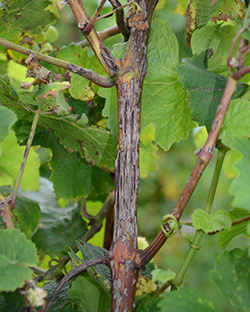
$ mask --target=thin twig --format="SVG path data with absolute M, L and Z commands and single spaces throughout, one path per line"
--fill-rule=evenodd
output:
M 74 277 L 80 274 L 86 270 L 87 268 L 100 264 L 106 264 L 106 255 L 102 257 L 97 259 L 91 259 L 81 264 L 73 269 L 67 274 L 65 276 L 58 284 L 53 293 L 51 297 L 50 301 L 47 306 L 44 312 L 50 311 L 49 310 L 58 293 L 65 284 L 66 283 Z
M 17 194 L 21 181 L 26 164 L 31 147 L 35 133 L 37 125 L 39 120 L 40 114 L 40 110 L 39 110 L 35 113 L 34 117 L 30 131 L 29 137 L 27 142 L 23 158 L 18 175 L 17 179 L 12 192 L 10 196 L 10 200 L 9 202 L 11 210 L 13 210 L 15 207 L 16 200 Z
M 221 171 L 225 156 L 229 148 L 223 147 L 220 149 L 218 151 L 217 161 L 209 191 L 207 199 L 204 210 L 206 212 L 209 214 L 211 211 L 219 179 Z M 183 282 L 184 276 L 192 260 L 198 249 L 194 248 L 191 246 L 185 258 L 183 263 L 178 271 L 174 280 L 174 284 L 178 286 L 182 284 Z M 193 241 L 193 245 L 198 247 L 204 234 L 205 233 L 201 230 L 197 230 L 194 237 Z
M 94 13 L 87 25 L 84 31 L 85 31 L 85 34 L 89 34 L 94 24 L 98 17 L 100 12 L 104 5 L 106 1 L 107 0 L 102 0 L 101 2 Z
M 227 60 L 227 66 L 228 68 L 232 68 L 231 60 L 232 54 L 233 49 L 237 40 L 240 36 L 247 28 L 248 27 L 245 27 L 241 28 L 234 38 L 230 47 L 230 48 Z
M 244 217 L 240 219 L 238 219 L 232 222 L 231 226 L 233 226 L 246 222 L 250 220 L 250 215 L 245 217 Z M 208 235 L 214 235 L 226 229 L 220 229 L 222 230 L 212 231 L 214 232 L 209 232 Z
M 8 48 L 21 53 L 25 55 L 28 55 L 33 54 L 35 57 L 37 59 L 48 63 L 65 69 L 71 72 L 75 73 L 88 79 L 96 84 L 105 88 L 107 88 L 112 87 L 115 83 L 112 78 L 103 76 L 96 73 L 91 70 L 88 70 L 84 68 L 56 58 L 46 55 L 11 42 L 5 39 L 1 38 L 0 39 L 0 45 L 4 46 Z
M 232 226 L 237 225 L 250 220 L 250 215 L 245 217 L 244 217 L 240 219 L 236 220 L 232 222 Z
M 89 21 L 89 18 L 83 6 L 82 0 L 75 0 L 68 3 L 74 15 L 79 29 L 85 36 L 100 63 L 108 75 L 112 77 L 116 75 L 118 71 L 118 67 L 116 63 L 115 59 L 112 53 L 103 43 L 99 37 L 94 27 L 93 26 L 89 34 L 85 33 L 85 29 Z
M 244 67 L 237 71 L 238 72 L 233 73 L 233 77 L 235 80 L 239 80 L 241 78 L 245 75 L 249 73 L 250 71 L 250 66 L 245 66 L 247 67 Z
M 124 41 L 127 41 L 129 37 L 129 30 L 126 25 L 124 19 L 124 11 L 120 2 L 117 0 L 110 0 L 108 1 L 112 4 L 113 8 L 122 8 L 122 9 L 116 11 L 116 22 L 120 30 L 120 31 L 124 37 Z
M 103 31 L 97 32 L 98 35 L 102 41 L 106 39 L 116 35 L 120 33 L 120 30 L 117 25 L 115 26 L 113 26 Z M 85 47 L 89 45 L 89 44 L 86 38 L 85 40 L 79 41 L 81 42 L 76 43 L 76 45 L 79 45 L 84 48 Z

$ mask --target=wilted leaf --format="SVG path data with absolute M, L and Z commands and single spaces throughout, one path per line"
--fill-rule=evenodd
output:
M 76 120 L 77 116 L 72 115 L 58 116 L 53 114 L 43 113 L 39 119 L 39 125 L 40 125 L 49 130 L 54 130 L 55 135 L 59 138 L 61 144 L 69 151 L 74 152 L 79 152 L 81 156 L 85 158 L 91 165 L 95 164 L 100 167 L 112 171 L 113 171 L 116 152 L 116 144 L 114 144 L 112 136 L 107 130 L 93 126 L 83 125 L 82 119 Z M 29 104 L 38 105 L 35 100 L 32 101 L 30 96 L 25 95 L 25 93 L 21 93 L 21 100 L 15 99 L 13 97 L 9 97 L 11 90 L 8 79 L 5 77 L 0 79 L 0 100 L 3 105 L 11 108 L 17 115 L 20 120 L 30 120 L 30 114 L 35 112 L 33 109 L 29 108 Z
M 196 29 L 206 25 L 211 18 L 214 22 L 219 20 L 227 21 L 228 19 L 233 20 L 238 17 L 243 18 L 245 13 L 244 6 L 241 1 L 229 0 L 223 1 L 225 0 L 217 0 L 213 1 L 209 0 L 203 0 L 202 2 L 198 0 L 191 0 L 188 5 L 186 15 L 186 26 L 185 24 L 186 40 L 189 47 L 190 45 L 190 41 L 193 31 Z
M 21 43 L 25 39 L 27 43 L 29 37 L 30 41 L 34 40 L 34 35 L 38 39 L 43 39 L 43 35 L 41 34 L 41 30 L 56 19 L 56 16 L 47 9 L 51 2 L 46 0 L 42 1 L 28 0 L 22 0 L 18 1 L 12 0 L 6 0 L 1 2 L 0 13 L 1 17 L 0 30 L 0 36 L 6 39 L 11 41 Z

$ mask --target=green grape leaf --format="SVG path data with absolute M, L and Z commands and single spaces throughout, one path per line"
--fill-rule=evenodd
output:
M 186 63 L 178 68 L 178 72 L 181 78 L 181 82 L 182 82 L 189 95 L 190 106 L 193 111 L 193 119 L 201 125 L 206 125 L 207 128 L 210 129 L 213 120 L 215 116 L 216 112 L 224 91 L 225 85 L 226 87 L 227 78 L 212 72 L 208 72 L 207 68 L 208 54 L 205 52 L 203 52 L 199 55 L 195 55 L 191 60 L 187 59 L 182 60 Z M 247 85 L 240 83 L 239 82 L 233 96 L 234 99 L 240 96 L 246 92 L 248 87 Z
M 31 233 L 35 230 L 37 226 L 41 216 L 39 204 L 38 203 L 27 198 L 19 193 L 18 194 L 16 200 L 15 207 L 12 214 L 16 215 L 14 219 L 15 227 L 20 229 L 26 236 L 28 239 L 31 238 Z M 10 196 L 12 190 L 13 189 L 7 186 L 0 186 L 0 193 L 5 195 L 3 196 Z
M 206 233 L 212 232 L 223 229 L 230 229 L 231 227 L 231 219 L 228 212 L 224 210 L 216 210 L 216 211 L 209 214 L 203 210 L 201 209 L 195 209 L 192 215 L 192 218 L 193 224 L 196 230 L 202 230 Z
M 186 99 L 187 95 L 179 81 L 177 70 L 179 59 L 178 43 L 176 38 L 169 25 L 161 20 L 155 19 L 152 24 L 149 40 L 147 58 L 148 56 L 148 70 L 144 82 L 142 97 L 142 117 L 141 124 L 142 131 L 147 125 L 152 123 L 155 128 L 155 142 L 165 150 L 169 149 L 174 142 L 187 138 L 191 129 L 195 127 L 195 123 L 191 120 L 191 111 L 187 104 Z
M 80 241 L 81 242 L 77 242 L 77 245 L 79 249 L 80 250 L 84 261 L 104 256 L 107 252 L 107 250 L 103 248 L 96 246 L 93 245 L 89 243 L 88 244 Z M 95 266 L 95 270 L 97 273 L 98 274 L 102 276 L 104 280 L 111 281 L 111 276 L 109 268 L 105 265 L 104 264 L 100 264 L 100 265 Z
M 168 270 L 159 269 L 155 269 L 150 273 L 152 276 L 152 280 L 153 282 L 157 282 L 161 285 L 172 279 L 174 279 L 176 275 L 176 273 L 168 269 Z
M 60 308 L 61 309 L 62 308 L 71 302 L 71 301 L 67 293 L 70 287 L 70 283 L 66 283 L 61 289 L 58 293 L 49 310 L 49 312 L 61 312 Z M 52 280 L 45 281 L 43 288 L 47 293 L 47 297 L 46 299 L 48 303 L 57 285 L 57 283 L 56 282 Z M 71 310 L 66 310 L 69 311 Z
M 181 286 L 177 291 L 173 291 L 168 293 L 164 292 L 161 296 L 162 300 L 158 303 L 158 307 L 160 307 L 162 312 L 190 312 L 190 307 L 192 307 L 192 312 L 223 312 L 218 308 L 217 308 L 213 302 L 207 297 L 200 293 L 194 289 L 186 288 Z
M 69 90 L 69 91 L 71 95 L 74 99 L 79 99 L 83 101 L 89 101 L 95 98 L 95 93 L 92 89 L 91 86 L 91 82 L 87 79 L 76 74 L 72 74 L 71 77 L 71 86 Z
M 51 177 L 51 181 L 53 182 L 56 195 L 62 198 L 69 199 L 80 197 L 86 197 L 90 194 L 91 190 L 91 181 L 92 169 L 86 161 L 80 157 L 79 153 L 67 153 L 65 149 L 60 145 L 58 144 L 52 148 L 53 153 L 53 157 L 51 163 L 53 170 Z
M 0 142 L 5 140 L 5 139 L 9 134 L 11 126 L 17 121 L 17 118 L 14 112 L 9 109 L 6 108 L 2 106 L 0 106 Z
M 243 25 L 246 27 L 250 27 L 250 9 L 249 6 L 245 15 Z
M 0 291 L 15 291 L 18 287 L 22 287 L 26 280 L 30 280 L 32 277 L 32 270 L 28 266 L 36 265 L 38 258 L 36 254 L 36 249 L 34 244 L 30 241 L 25 238 L 24 234 L 15 229 L 8 229 L 6 230 L 0 229 L 0 269 L 1 273 L 0 278 Z
M 69 45 L 60 49 L 56 54 L 57 58 L 61 59 L 85 68 L 90 69 L 102 75 L 105 75 L 105 72 L 100 63 L 95 55 L 88 56 L 88 52 L 87 48 L 83 49 L 79 46 L 78 46 L 73 43 Z M 98 87 L 85 78 L 75 74 L 71 74 L 71 85 L 69 91 L 72 97 L 76 99 L 79 99 L 84 101 L 88 101 L 94 98 L 96 92 L 92 89 L 98 89 Z
M 36 228 L 41 217 L 40 208 L 38 203 L 34 201 L 28 199 L 20 195 L 18 195 L 15 206 L 15 208 L 13 212 L 16 217 L 15 218 L 19 225 L 22 232 L 29 238 L 30 238 L 32 233 Z
M 6 55 L 4 53 L 0 53 L 0 75 L 5 74 L 6 74 L 8 66 L 8 61 Z
M 0 30 L 0 36 L 8 40 L 15 42 L 22 43 L 29 42 L 35 39 L 43 39 L 44 37 L 41 32 L 42 28 L 46 27 L 53 22 L 56 18 L 56 16 L 48 10 L 48 6 L 51 5 L 51 1 L 43 0 L 45 1 L 25 0 L 16 1 L 14 0 L 6 0 L 1 2 L 0 13 L 1 17 Z
M 110 88 L 99 88 L 98 93 L 99 96 L 104 98 L 106 99 L 105 106 L 102 112 L 103 117 L 108 117 L 106 124 L 107 128 L 110 129 L 111 132 L 114 139 L 114 141 L 117 145 L 118 137 L 118 120 L 117 99 L 117 94 L 116 89 L 117 88 L 114 87 Z
M 26 197 L 39 202 L 41 210 L 41 216 L 40 225 L 38 229 L 35 233 L 32 238 L 38 248 L 43 252 L 53 256 L 66 246 L 72 246 L 75 244 L 75 240 L 83 237 L 87 230 L 86 224 L 80 214 L 80 206 L 76 203 L 69 203 L 65 208 L 61 208 L 58 203 L 53 192 L 52 183 L 48 180 L 44 178 L 40 178 L 40 186 L 38 192 L 24 192 Z
M 155 299 L 153 294 L 143 294 L 141 295 L 136 297 L 135 302 L 136 307 L 134 311 L 137 312 L 152 312 L 152 311 L 156 312 L 160 312 L 162 310 L 156 305 L 161 301 L 161 297 L 156 298 Z
M 221 24 L 217 25 L 207 25 L 195 31 L 192 36 L 191 45 L 193 54 L 198 55 L 207 50 L 212 48 L 211 56 L 208 60 L 208 70 L 218 73 L 223 73 L 228 71 L 227 62 L 228 51 L 229 51 L 233 39 L 235 35 L 235 28 L 230 25 L 226 25 Z
M 19 290 L 17 290 L 13 292 L 4 292 L 0 293 L 0 312 L 13 311 L 22 311 L 25 307 L 25 303 L 23 295 L 21 295 Z
M 80 304 L 82 310 L 83 309 L 87 312 L 107 312 L 110 307 L 111 301 L 110 297 L 106 292 L 100 285 L 100 284 L 95 281 L 89 277 L 78 276 L 76 280 L 72 282 L 72 285 L 68 292 L 69 297 L 73 300 Z
M 214 22 L 222 20 L 227 22 L 228 18 L 232 20 L 238 17 L 243 18 L 245 13 L 244 5 L 240 1 L 228 0 L 219 0 L 211 2 L 210 0 L 203 0 L 202 2 L 198 0 L 191 0 L 188 5 L 186 15 L 186 26 L 185 24 L 186 40 L 189 47 L 190 45 L 190 41 L 192 34 L 195 29 L 200 28 L 206 25 L 211 18 Z
M 231 229 L 226 229 L 217 233 L 217 236 L 219 244 L 221 249 L 225 249 L 232 239 L 237 236 L 241 234 L 242 234 L 246 237 L 250 238 L 250 236 L 247 232 L 247 227 L 250 223 L 249 221 L 247 222 L 243 222 L 232 226 Z M 246 210 L 239 208 L 234 208 L 233 210 L 229 211 L 230 219 L 231 217 L 232 222 L 239 219 L 250 216 L 250 212 Z
M 237 170 L 238 174 L 231 184 L 230 190 L 230 194 L 234 196 L 233 204 L 238 207 L 243 208 L 249 211 L 250 207 L 249 203 L 250 203 L 249 185 L 250 167 L 250 141 L 237 138 L 235 138 L 234 143 L 230 145 L 231 148 L 241 153 L 242 158 L 236 162 L 234 166 Z
M 170 148 L 173 143 L 186 138 L 191 130 L 196 125 L 191 119 L 191 111 L 187 104 L 186 99 L 187 95 L 179 81 L 177 70 L 179 59 L 178 43 L 174 34 L 168 24 L 158 19 L 154 19 L 150 34 L 148 48 L 148 67 L 147 74 L 144 81 L 142 96 L 141 131 L 151 123 L 155 129 L 155 143 L 166 150 Z M 110 129 L 116 143 L 118 135 L 117 106 L 117 96 L 115 88 L 107 89 L 99 88 L 98 95 L 106 99 L 105 106 L 103 112 L 103 116 L 108 118 L 106 125 Z
M 86 161 L 82 159 L 79 153 L 69 153 L 59 144 L 57 139 L 51 133 L 47 138 L 43 136 L 42 132 L 37 138 L 36 136 L 36 141 L 43 145 L 44 147 L 48 147 L 52 150 L 53 156 L 50 162 L 53 169 L 52 173 L 50 178 L 53 183 L 54 189 L 57 196 L 62 198 L 69 199 L 73 199 L 79 197 L 86 197 L 90 194 L 91 188 L 91 181 L 92 169 Z
M 98 167 L 108 169 L 106 170 L 113 171 L 116 152 L 116 144 L 114 144 L 112 136 L 107 130 L 93 126 L 89 126 L 85 124 L 86 118 L 76 120 L 76 116 L 72 115 L 64 116 L 59 116 L 45 112 L 39 117 L 39 125 L 49 130 L 54 130 L 55 135 L 59 138 L 61 144 L 70 152 L 78 152 L 92 165 L 96 164 Z M 5 106 L 10 107 L 16 114 L 20 120 L 30 120 L 30 113 L 34 113 L 33 109 L 29 108 L 29 104 L 37 104 L 37 102 L 32 102 L 29 96 L 24 97 L 24 93 L 21 93 L 21 100 L 9 96 L 11 93 L 11 89 L 8 79 L 5 77 L 0 79 L 0 103 Z
M 83 197 L 87 197 L 91 194 L 92 197 L 105 196 L 109 191 L 110 186 L 113 182 L 110 173 L 106 172 L 95 166 L 90 166 L 85 160 L 81 158 L 79 153 L 69 153 L 58 143 L 58 139 L 50 132 L 42 131 L 37 133 L 34 139 L 34 144 L 38 144 L 51 149 L 53 155 L 50 164 L 53 170 L 50 178 L 53 182 L 53 186 L 56 194 L 59 197 L 67 199 L 71 199 Z M 20 125 L 18 131 L 21 132 Z
M 249 311 L 250 303 L 250 289 L 249 285 L 250 277 L 249 263 L 250 259 L 249 258 L 247 248 L 245 251 L 238 249 L 231 250 L 232 251 L 217 255 L 215 261 L 215 265 L 214 270 L 210 271 L 210 274 L 214 282 L 218 288 L 229 300 L 233 307 L 235 311 L 240 312 L 245 312 Z
M 153 142 L 155 134 L 155 127 L 154 129 L 151 125 L 147 125 L 149 126 L 145 127 L 141 134 L 140 138 L 143 146 L 140 147 L 139 162 L 140 160 L 140 178 L 147 178 L 148 174 L 151 172 L 157 171 L 158 169 L 157 161 L 158 159 L 157 152 L 159 148 L 153 144 Z
M 13 186 L 17 178 L 18 174 L 22 161 L 25 149 L 24 145 L 22 147 L 18 145 L 16 139 L 15 135 L 12 131 L 7 138 L 1 144 L 2 155 L 0 157 L 0 185 L 9 185 Z M 40 163 L 39 158 L 36 152 L 31 148 L 27 161 L 20 185 L 25 190 L 37 190 L 39 185 L 39 171 Z
M 231 100 L 225 119 L 223 123 L 222 129 L 219 135 L 225 145 L 230 146 L 232 145 L 235 137 L 244 139 L 249 138 L 250 134 L 250 101 L 242 99 L 235 100 Z

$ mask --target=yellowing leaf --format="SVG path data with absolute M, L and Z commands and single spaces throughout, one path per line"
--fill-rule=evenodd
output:
M 178 0 L 177 2 L 177 6 L 173 13 L 176 14 L 180 14 L 184 16 L 185 16 L 186 11 L 187 7 L 189 1 L 187 0 Z
M 150 124 L 142 131 L 141 138 L 143 145 L 140 149 L 140 177 L 142 178 L 146 178 L 150 172 L 153 172 L 158 170 L 157 160 L 158 160 L 157 152 L 159 148 L 153 144 L 153 142 L 155 135 L 155 128 Z
M 4 142 L 1 143 L 2 154 L 0 157 L 0 185 L 9 185 L 14 186 L 22 161 L 25 149 L 25 146 L 18 146 L 16 138 L 14 132 L 11 132 Z M 38 155 L 35 152 L 33 148 L 30 151 L 24 172 L 21 182 L 21 186 L 23 190 L 32 190 L 36 191 L 39 186 L 39 171 L 40 163 Z
M 144 276 L 140 275 L 142 276 L 139 276 L 137 284 L 136 295 L 137 296 L 147 293 L 150 293 L 156 291 L 157 287 L 157 285 L 153 282 Z

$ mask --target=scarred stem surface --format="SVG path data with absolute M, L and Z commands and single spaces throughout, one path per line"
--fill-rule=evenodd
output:
M 84 8 L 81 0 L 71 0 L 69 3 L 71 9 L 75 17 L 79 29 L 85 36 L 93 50 L 100 62 L 107 74 L 112 77 L 116 75 L 118 71 L 118 67 L 113 56 L 111 52 L 103 43 L 100 39 L 94 27 L 92 27 L 89 33 L 85 33 L 85 30 L 89 22 L 89 18 Z
M 130 30 L 130 36 L 126 52 L 122 61 L 121 68 L 122 74 L 118 78 L 116 83 L 118 98 L 118 144 L 116 161 L 115 166 L 115 195 L 114 218 L 114 229 L 113 242 L 109 254 L 109 265 L 111 270 L 112 280 L 112 299 L 111 312 L 133 311 L 133 306 L 139 269 L 137 255 L 137 200 L 140 176 L 139 171 L 139 156 L 140 122 L 141 98 L 143 80 L 147 72 L 146 61 L 147 44 L 151 19 L 154 8 L 150 1 L 146 0 L 137 1 L 141 10 L 135 11 L 132 7 L 128 14 Z

